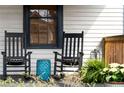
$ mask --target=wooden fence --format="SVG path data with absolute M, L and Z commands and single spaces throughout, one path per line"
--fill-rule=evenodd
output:
M 120 64 L 124 63 L 124 35 L 120 35 L 120 36 L 107 37 L 103 39 L 103 56 L 105 63 L 108 63 L 106 64 L 111 63 L 120 63 Z

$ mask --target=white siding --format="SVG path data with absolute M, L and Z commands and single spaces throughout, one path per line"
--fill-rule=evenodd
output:
M 90 58 L 89 57 L 89 52 L 98 46 L 99 46 L 102 37 L 107 36 L 122 34 L 123 32 L 123 6 L 91 6 L 87 5 L 89 6 L 64 6 L 64 31 L 69 32 L 81 32 L 83 29 L 85 33 L 84 36 L 84 59 Z M 23 6 L 0 6 L 0 53 L 4 48 L 4 30 L 6 30 L 12 32 L 23 32 Z M 35 73 L 36 65 L 36 60 L 39 59 L 43 58 L 47 59 L 51 59 L 52 64 L 52 68 L 53 66 L 54 58 L 53 51 L 57 51 L 54 49 L 31 49 L 31 50 L 33 53 L 31 57 L 32 59 L 32 73 Z M 0 55 L 0 74 L 2 74 L 2 55 Z M 61 50 L 56 50 L 59 51 Z
M 84 31 L 84 61 L 90 57 L 90 53 L 93 49 L 98 48 L 102 48 L 100 47 L 101 43 L 100 43 L 103 37 L 108 36 L 118 35 L 123 34 L 123 6 L 113 6 L 95 5 L 90 5 L 70 6 L 72 5 L 68 6 L 65 5 L 64 8 L 64 31 L 67 32 L 79 32 Z

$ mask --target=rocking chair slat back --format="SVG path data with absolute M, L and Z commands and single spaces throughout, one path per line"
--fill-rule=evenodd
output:
M 77 45 L 77 54 L 79 52 L 80 40 L 80 38 L 78 38 Z
M 64 40 L 63 41 L 62 54 L 64 58 L 73 58 L 78 57 L 78 53 L 81 52 L 83 52 L 83 32 L 81 33 L 70 33 L 72 34 L 63 32 L 63 38 Z
M 24 47 L 23 49 L 23 33 L 9 33 L 5 31 L 5 50 L 7 57 L 23 57 L 25 54 L 24 50 L 25 51 L 26 51 Z

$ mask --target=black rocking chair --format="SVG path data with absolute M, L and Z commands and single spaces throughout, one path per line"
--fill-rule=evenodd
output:
M 57 52 L 53 52 L 55 53 L 55 57 L 54 70 L 54 76 L 58 76 L 57 72 L 58 73 L 59 72 L 63 73 L 64 72 L 77 72 L 81 69 L 83 58 L 83 32 L 81 33 L 67 33 L 63 32 L 63 41 L 62 50 L 62 54 L 61 54 Z M 72 69 L 74 68 L 77 68 L 77 70 Z M 67 68 L 73 68 L 71 69 L 65 69 Z
M 5 31 L 5 45 L 4 52 L 1 52 L 3 56 L 3 77 L 6 81 L 7 76 L 7 72 L 25 72 L 26 75 L 30 75 L 31 69 L 31 63 L 30 65 L 31 61 L 31 57 L 30 57 L 32 52 L 27 52 L 25 47 L 24 44 L 25 46 L 24 34 L 22 33 L 12 33 Z M 23 67 L 23 70 L 19 70 L 16 68 L 20 68 L 22 69 Z M 15 70 L 10 70 L 9 68 L 13 68 Z

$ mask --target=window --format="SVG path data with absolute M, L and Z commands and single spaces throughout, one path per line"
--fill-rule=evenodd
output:
M 62 44 L 62 39 L 63 23 L 63 10 L 62 6 L 48 5 L 33 5 L 31 6 L 24 6 L 24 31 L 26 38 L 26 44 L 27 48 L 61 48 Z

